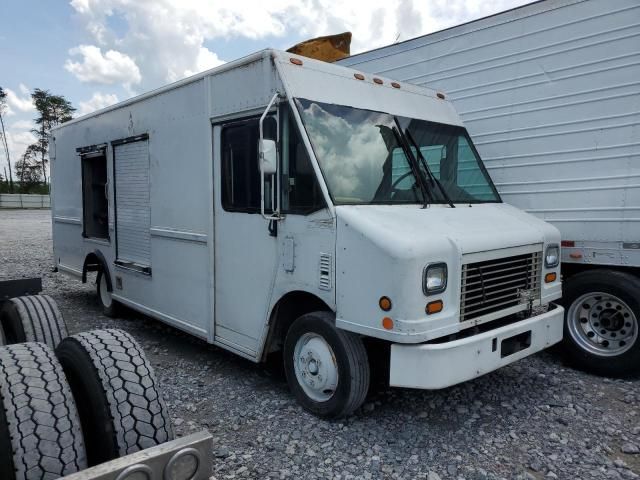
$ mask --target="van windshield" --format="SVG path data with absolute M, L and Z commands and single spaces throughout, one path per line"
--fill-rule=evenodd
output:
M 386 113 L 296 98 L 295 101 L 332 198 L 335 204 L 397 204 L 448 203 L 449 198 L 453 203 L 475 203 L 500 202 L 500 198 L 477 153 L 465 129 L 461 127 L 396 116 Z M 420 154 L 441 186 L 431 181 Z M 407 149 L 411 149 L 413 160 L 407 157 Z

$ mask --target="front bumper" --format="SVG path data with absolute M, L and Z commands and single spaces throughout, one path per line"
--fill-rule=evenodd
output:
M 562 340 L 564 309 L 560 306 L 551 305 L 552 309 L 543 314 L 466 338 L 443 343 L 435 343 L 415 345 L 399 344 L 392 344 L 391 349 L 390 374 L 390 386 L 429 389 L 445 388 L 480 376 L 542 350 Z

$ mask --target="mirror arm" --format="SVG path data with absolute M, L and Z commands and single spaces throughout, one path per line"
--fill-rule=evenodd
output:
M 261 215 L 268 220 L 281 220 L 280 211 L 279 179 L 278 170 L 278 162 L 276 162 L 275 184 L 275 188 L 272 188 L 272 205 L 274 204 L 273 199 L 274 194 L 277 202 L 274 212 L 270 215 L 265 215 L 264 194 L 264 182 L 265 178 L 264 171 L 262 167 L 263 153 L 261 150 L 260 155 L 261 200 Z M 275 101 L 280 97 L 280 92 L 276 91 L 260 118 L 259 123 L 259 139 L 261 145 L 263 138 L 263 122 Z M 279 144 L 279 128 L 277 128 L 277 144 Z

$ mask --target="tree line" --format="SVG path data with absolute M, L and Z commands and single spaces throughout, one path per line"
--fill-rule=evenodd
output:
M 17 159 L 11 158 L 7 140 L 5 125 L 5 118 L 8 108 L 6 91 L 0 86 L 0 150 L 4 151 L 8 167 L 0 171 L 0 193 L 37 193 L 44 194 L 49 193 L 49 185 L 47 175 L 47 165 L 49 161 L 49 141 L 51 129 L 60 124 L 72 119 L 73 112 L 76 110 L 64 96 L 51 94 L 48 90 L 36 88 L 31 94 L 37 115 L 34 119 L 35 126 L 31 131 L 35 138 L 35 142 L 27 146 L 23 154 Z

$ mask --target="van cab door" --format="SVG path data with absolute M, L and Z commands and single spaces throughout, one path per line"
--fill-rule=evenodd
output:
M 213 126 L 214 160 L 214 206 L 215 222 L 214 227 L 215 275 L 215 340 L 244 355 L 254 359 L 258 355 L 259 344 L 268 315 L 277 262 L 277 238 L 270 233 L 267 222 L 261 214 L 261 200 L 260 175 L 258 159 L 259 116 L 226 122 Z M 264 124 L 265 138 L 276 139 L 276 119 L 273 115 L 266 118 Z M 265 186 L 266 207 L 271 209 L 272 189 L 269 181 Z

